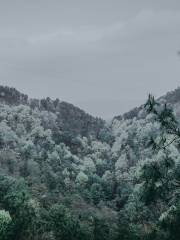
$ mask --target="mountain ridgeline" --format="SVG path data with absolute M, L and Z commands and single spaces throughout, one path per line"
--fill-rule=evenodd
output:
M 180 222 L 180 156 L 179 152 L 180 126 L 179 122 L 180 110 L 180 88 L 156 100 L 150 95 L 146 104 L 120 116 L 114 117 L 110 124 L 101 119 L 93 117 L 77 107 L 65 102 L 48 98 L 39 100 L 30 98 L 13 88 L 0 86 L 0 240 L 121 240 L 179 240 L 180 232 L 179 228 Z
M 179 87 L 173 91 L 168 92 L 167 94 L 157 99 L 158 101 L 162 103 L 166 103 L 171 106 L 172 106 L 173 109 L 174 105 L 179 104 L 180 104 L 180 87 Z M 129 111 L 123 114 L 123 115 L 116 116 L 113 118 L 119 120 L 123 119 L 127 120 L 128 119 L 133 119 L 135 117 L 137 118 L 139 113 L 143 108 L 143 104 L 142 106 L 136 107 Z
M 76 136 L 80 135 L 86 137 L 91 135 L 96 138 L 99 138 L 101 129 L 105 126 L 105 121 L 101 120 L 103 119 L 93 117 L 74 105 L 60 100 L 59 99 L 53 100 L 48 97 L 45 99 L 36 99 L 28 98 L 28 95 L 23 94 L 18 91 L 14 88 L 5 87 L 0 85 L 0 102 L 9 105 L 15 106 L 22 105 L 26 105 L 33 109 L 37 108 L 41 111 L 47 111 L 52 113 L 56 115 L 57 129 L 51 129 L 60 132 L 66 132 L 67 136 L 70 135 Z M 52 128 L 55 126 L 50 126 L 48 127 Z

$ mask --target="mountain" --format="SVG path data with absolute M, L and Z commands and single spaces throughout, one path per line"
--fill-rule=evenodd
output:
M 163 102 L 168 104 L 169 105 L 173 107 L 174 106 L 177 104 L 180 104 L 180 87 L 179 87 L 174 90 L 169 92 L 162 96 L 157 99 L 159 102 L 163 103 Z M 115 116 L 114 119 L 120 120 L 123 119 L 127 120 L 128 119 L 133 119 L 134 117 L 138 117 L 139 112 L 143 109 L 143 104 L 142 106 L 136 107 L 131 110 L 127 112 L 122 115 Z
M 155 111 L 150 113 L 142 106 L 138 107 L 123 115 L 113 118 L 112 122 L 108 124 L 101 119 L 95 118 L 69 103 L 63 102 L 58 99 L 32 99 L 13 88 L 0 86 L 0 93 L 0 239 L 5 240 L 56 240 L 60 239 L 69 240 L 110 240 L 126 239 L 131 240 L 151 239 L 156 240 L 179 240 L 180 210 L 179 206 L 180 160 L 179 137 L 180 127 L 178 119 L 180 111 L 180 88 L 158 99 Z M 167 146 L 161 148 L 158 143 Z
M 96 117 L 96 118 L 86 113 L 82 110 L 80 108 L 76 107 L 72 104 L 62 101 L 58 99 L 54 100 L 50 99 L 49 97 L 45 99 L 33 99 L 28 97 L 28 95 L 21 93 L 14 88 L 5 87 L 0 85 L 0 102 L 5 104 L 12 105 L 17 105 L 21 104 L 30 106 L 33 109 L 37 108 L 41 111 L 47 111 L 56 114 L 57 118 L 57 125 L 58 131 L 62 131 L 68 135 L 78 136 L 79 135 L 88 137 L 90 135 L 96 138 L 98 138 L 101 130 L 104 126 L 106 122 L 101 119 Z

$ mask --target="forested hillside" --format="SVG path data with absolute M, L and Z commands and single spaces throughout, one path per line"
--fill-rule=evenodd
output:
M 33 109 L 37 109 L 42 112 L 45 111 L 51 113 L 53 119 L 53 115 L 56 115 L 56 128 L 58 129 L 53 129 L 55 126 L 50 124 L 51 125 L 47 126 L 53 130 L 61 132 L 60 135 L 65 133 L 66 137 L 69 135 L 75 136 L 79 135 L 88 137 L 87 136 L 91 135 L 95 137 L 99 137 L 100 131 L 103 127 L 105 123 L 102 119 L 93 117 L 77 107 L 69 103 L 58 100 L 60 99 L 53 100 L 48 97 L 45 99 L 36 99 L 28 98 L 28 96 L 19 92 L 16 89 L 2 86 L 0 86 L 0 102 L 11 106 L 26 105 Z
M 180 161 L 179 148 L 180 128 L 179 124 L 180 102 L 180 88 L 156 100 L 150 95 L 146 104 L 122 116 L 115 117 L 110 124 L 98 118 L 93 117 L 71 104 L 48 98 L 40 100 L 32 99 L 14 89 L 6 87 L 0 87 L 0 240 L 90 240 L 160 240 L 178 240 L 180 235 Z

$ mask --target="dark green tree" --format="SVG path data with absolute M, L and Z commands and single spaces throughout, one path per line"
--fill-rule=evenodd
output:
M 55 239 L 60 240 L 73 240 L 78 239 L 81 232 L 80 229 L 80 225 L 78 221 L 72 215 L 69 210 L 62 205 L 53 205 L 49 212 L 49 229 L 52 231 L 55 238 Z

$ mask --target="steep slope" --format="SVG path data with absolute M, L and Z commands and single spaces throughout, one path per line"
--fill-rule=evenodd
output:
M 137 166 L 141 162 L 147 159 L 151 159 L 156 158 L 156 154 L 152 151 L 152 147 L 149 143 L 152 138 L 158 140 L 161 130 L 160 126 L 154 118 L 152 114 L 149 114 L 148 115 L 142 104 L 142 106 L 135 108 L 121 116 L 114 117 L 111 125 L 112 133 L 114 140 L 111 151 L 116 160 L 115 161 L 115 170 L 117 173 L 118 178 L 120 178 L 121 174 L 128 171 L 132 167 Z M 157 99 L 157 100 L 162 106 L 166 103 L 167 106 L 173 109 L 173 111 L 178 121 L 179 121 L 180 111 L 180 88 L 178 88 L 173 91 L 169 92 L 165 95 Z M 170 151 L 175 151 L 174 155 L 178 156 L 179 152 L 177 146 L 172 144 Z M 171 135 L 169 138 L 171 139 Z

